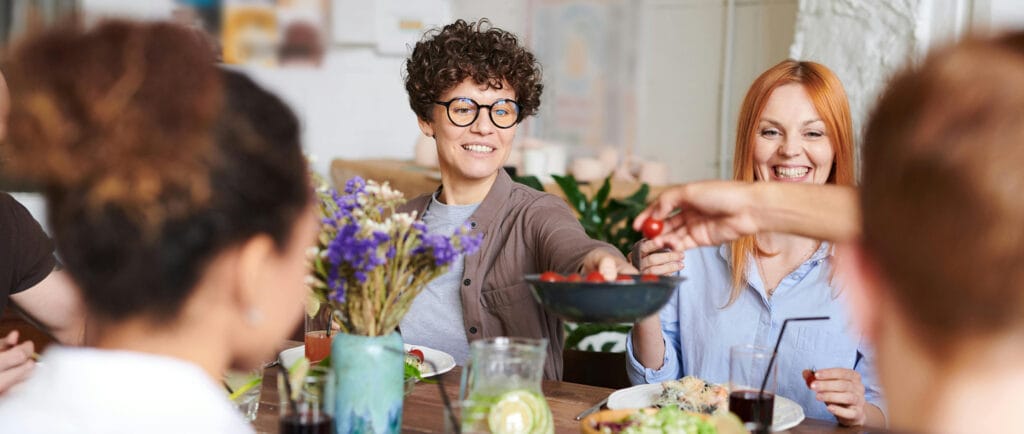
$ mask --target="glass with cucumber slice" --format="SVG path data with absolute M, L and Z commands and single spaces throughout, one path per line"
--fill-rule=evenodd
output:
M 545 434 L 554 432 L 551 412 L 545 399 L 541 394 L 527 389 L 513 389 L 497 395 L 491 395 L 479 394 L 471 395 L 465 404 L 469 407 L 463 411 L 463 426 L 472 425 L 479 425 L 478 421 L 486 421 L 487 429 L 493 434 Z

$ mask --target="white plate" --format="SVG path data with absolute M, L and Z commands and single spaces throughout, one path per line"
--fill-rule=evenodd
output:
M 456 364 L 452 356 L 442 351 L 423 346 L 404 344 L 404 348 L 406 352 L 414 348 L 421 350 L 424 354 L 425 362 L 431 363 L 424 363 L 424 367 L 421 373 L 422 377 L 430 377 L 442 374 L 447 372 L 454 368 Z
M 660 395 L 662 390 L 661 383 L 639 385 L 615 391 L 608 398 L 607 405 L 608 409 L 623 409 L 651 407 Z M 798 404 L 787 398 L 776 395 L 773 412 L 772 431 L 782 431 L 798 425 L 805 417 L 803 410 Z
M 424 354 L 425 360 L 431 362 L 436 369 L 432 369 L 431 364 L 426 363 L 421 374 L 424 377 L 432 377 L 449 371 L 455 367 L 455 362 L 452 356 L 442 351 L 422 346 L 415 346 L 404 343 L 404 350 L 408 351 L 413 348 L 421 350 Z M 296 347 L 284 350 L 280 354 L 280 358 L 282 362 L 286 367 L 290 366 L 300 357 L 304 357 L 304 344 Z

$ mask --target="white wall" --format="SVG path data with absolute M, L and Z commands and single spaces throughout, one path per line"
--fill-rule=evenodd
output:
M 641 66 L 639 82 L 637 152 L 640 156 L 665 162 L 672 167 L 672 180 L 678 182 L 719 177 L 719 166 L 730 168 L 723 176 L 731 176 L 731 160 L 737 112 L 749 85 L 762 71 L 786 58 L 796 14 L 796 0 L 752 0 L 736 1 L 733 22 L 733 53 L 726 53 L 728 9 L 725 1 L 718 0 L 648 0 L 643 3 L 640 52 Z M 723 73 L 728 59 L 730 65 L 728 77 Z
M 992 33 L 1011 28 L 1024 28 L 1024 0 L 800 0 L 795 35 L 790 54 L 794 58 L 820 62 L 832 69 L 842 81 L 849 97 L 856 132 L 859 136 L 879 94 L 890 77 L 911 62 L 919 60 L 931 49 L 954 41 L 969 33 Z
M 789 53 L 793 58 L 818 62 L 833 70 L 843 83 L 849 98 L 855 130 L 859 132 L 878 93 L 890 75 L 906 64 L 927 42 L 917 29 L 919 25 L 924 26 L 921 0 L 800 0 L 794 41 Z
M 325 175 L 333 158 L 412 158 L 415 143 L 421 133 L 409 105 L 402 78 L 405 56 L 381 56 L 372 47 L 333 45 L 327 54 L 324 65 L 319 69 L 243 67 L 254 79 L 282 96 L 300 116 L 304 125 L 303 141 L 308 153 L 315 157 L 314 168 Z M 487 16 L 494 25 L 521 35 L 526 29 L 525 0 L 502 1 L 492 0 L 451 0 L 452 19 L 463 18 L 469 20 Z
M 1024 29 L 1024 0 L 960 0 L 970 2 L 972 7 L 972 26 L 980 30 L 996 32 L 1011 29 Z

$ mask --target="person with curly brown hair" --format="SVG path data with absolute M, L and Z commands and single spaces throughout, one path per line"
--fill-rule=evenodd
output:
M 619 272 L 636 272 L 617 249 L 606 243 L 590 239 L 562 199 L 514 182 L 503 169 L 519 124 L 538 111 L 542 89 L 540 64 L 512 33 L 491 26 L 487 19 L 471 23 L 460 20 L 428 35 L 416 45 L 406 64 L 405 82 L 411 106 L 416 115 L 422 133 L 435 139 L 442 180 L 438 191 L 412 199 L 402 211 L 417 211 L 430 230 L 450 233 L 467 222 L 472 232 L 484 234 L 479 253 L 457 260 L 446 274 L 427 285 L 399 326 L 405 342 L 437 348 L 452 354 L 460 365 L 469 358 L 469 341 L 496 336 L 546 338 L 549 342 L 544 378 L 560 379 L 562 375 L 563 324 L 535 301 L 523 275 L 550 270 L 563 273 L 598 271 L 609 280 Z
M 254 431 L 228 399 L 219 379 L 226 369 L 259 369 L 302 316 L 307 268 L 306 251 L 315 241 L 317 227 L 306 163 L 300 148 L 298 120 L 282 101 L 241 74 L 218 69 L 207 47 L 191 31 L 171 24 L 112 21 L 86 31 L 69 26 L 34 36 L 14 48 L 8 72 L 12 93 L 11 126 L 5 148 L 13 171 L 44 187 L 54 237 L 68 273 L 79 288 L 90 320 L 88 347 L 51 347 L 41 356 L 45 366 L 0 399 L 0 432 L 35 433 L 159 432 L 164 433 L 250 433 Z

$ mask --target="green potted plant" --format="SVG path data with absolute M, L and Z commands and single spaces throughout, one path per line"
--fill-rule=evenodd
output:
M 573 176 L 551 175 L 576 213 L 586 233 L 592 238 L 610 243 L 627 256 L 634 244 L 642 238 L 642 234 L 632 229 L 631 223 L 647 205 L 647 198 L 651 188 L 644 182 L 635 192 L 624 198 L 611 198 L 611 176 L 607 177 L 595 193 L 589 197 L 581 191 L 579 183 Z M 610 387 L 629 386 L 625 373 L 625 354 L 616 350 L 617 343 L 625 341 L 625 334 L 631 330 L 631 324 L 567 323 L 564 361 L 565 365 L 563 377 L 566 381 Z M 535 176 L 516 177 L 519 182 L 544 192 L 543 186 Z M 586 338 L 599 335 L 611 337 L 598 345 L 592 342 L 586 342 Z

